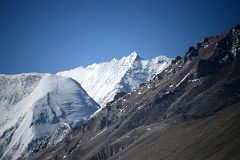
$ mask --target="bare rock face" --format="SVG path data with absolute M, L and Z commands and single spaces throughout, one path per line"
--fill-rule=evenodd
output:
M 71 133 L 55 147 L 43 150 L 32 155 L 29 159 L 68 159 L 95 160 L 118 159 L 134 159 L 132 160 L 157 159 L 171 160 L 180 159 L 188 160 L 197 159 L 213 160 L 226 159 L 236 159 L 240 158 L 239 148 L 240 148 L 239 138 L 240 92 L 240 44 L 239 40 L 240 34 L 240 24 L 227 33 L 219 36 L 206 38 L 201 42 L 197 43 L 196 47 L 190 47 L 185 56 L 176 58 L 173 63 L 149 82 L 143 85 L 137 90 L 117 98 L 96 114 L 78 129 Z

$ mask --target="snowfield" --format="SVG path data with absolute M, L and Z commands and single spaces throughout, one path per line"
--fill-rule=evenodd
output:
M 98 104 L 85 92 L 77 82 L 72 79 L 59 76 L 46 74 L 42 78 L 38 83 L 35 89 L 27 96 L 23 98 L 16 104 L 6 109 L 0 120 L 0 132 L 1 140 L 0 138 L 1 153 L 0 158 L 6 158 L 15 159 L 34 149 L 43 140 L 51 135 L 55 135 L 55 137 L 50 137 L 50 140 L 53 139 L 58 142 L 70 129 L 75 127 L 85 120 L 99 108 Z M 54 134 L 59 128 L 63 128 L 62 134 Z M 23 81 L 25 79 L 19 78 Z

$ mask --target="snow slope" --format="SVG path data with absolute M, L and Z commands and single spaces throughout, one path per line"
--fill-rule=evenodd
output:
M 24 98 L 25 96 L 29 95 L 36 86 L 43 76 L 47 74 L 35 73 L 26 73 L 22 74 L 8 75 L 0 74 L 0 106 L 3 106 L 8 107 L 14 105 Z
M 99 108 L 98 104 L 86 93 L 76 81 L 70 78 L 47 74 L 41 75 L 30 74 L 24 78 L 20 75 L 14 75 L 15 80 L 11 86 L 10 81 L 1 81 L 1 94 L 10 97 L 17 97 L 14 101 L 10 100 L 3 96 L 1 97 L 0 106 L 2 114 L 0 120 L 0 159 L 16 159 L 21 156 L 25 156 L 25 154 L 30 152 L 46 139 L 48 138 L 50 144 L 46 145 L 52 145 L 60 141 L 69 130 L 75 127 L 85 120 Z M 0 75 L 1 79 L 10 78 L 5 75 Z M 28 76 L 32 77 L 31 84 L 28 80 Z M 12 87 L 12 90 L 9 90 L 9 93 L 4 91 Z M 8 103 L 12 105 L 3 106 Z M 20 95 L 16 94 L 18 93 L 23 93 Z
M 164 56 L 159 56 L 150 60 L 144 60 L 138 56 L 136 52 L 130 53 L 130 55 L 119 60 L 115 59 L 109 62 L 105 62 L 97 64 L 90 65 L 85 68 L 80 66 L 80 67 L 67 71 L 57 73 L 57 75 L 65 76 L 70 77 L 78 81 L 91 97 L 103 107 L 107 104 L 105 103 L 112 101 L 117 93 L 124 92 L 129 92 L 138 88 L 141 84 L 149 81 L 157 74 L 161 72 L 168 66 L 171 64 L 171 59 Z

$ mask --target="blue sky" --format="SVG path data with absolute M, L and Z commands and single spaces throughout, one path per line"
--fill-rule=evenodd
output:
M 147 59 L 162 54 L 172 57 L 179 55 L 183 55 L 189 46 L 193 45 L 204 37 L 210 35 L 215 35 L 227 31 L 234 26 L 240 23 L 240 17 L 239 0 L 203 0 L 199 1 L 189 0 L 168 0 L 164 1 L 158 0 L 56 0 L 0 0 L 0 73 L 10 74 L 24 72 L 47 72 L 54 73 L 58 71 L 69 69 L 82 65 L 86 66 L 95 62 L 101 62 L 128 55 L 130 52 L 135 51 L 142 57 Z

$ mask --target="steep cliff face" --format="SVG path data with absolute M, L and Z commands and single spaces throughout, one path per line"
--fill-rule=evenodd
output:
M 33 155 L 30 159 L 53 159 L 57 158 L 102 160 L 109 159 L 166 159 L 171 160 L 179 158 L 184 159 L 238 159 L 240 155 L 238 151 L 240 147 L 239 139 L 240 89 L 240 44 L 239 40 L 240 36 L 240 26 L 238 25 L 227 33 L 219 36 L 206 38 L 194 47 L 190 47 L 184 57 L 178 57 L 172 61 L 172 64 L 148 83 L 142 85 L 139 89 L 119 98 L 112 102 L 90 119 L 78 130 L 72 133 L 54 148 L 47 149 Z

